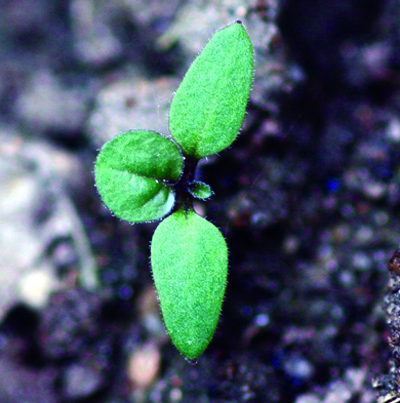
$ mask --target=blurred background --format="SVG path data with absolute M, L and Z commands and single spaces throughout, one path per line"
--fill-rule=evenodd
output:
M 387 263 L 400 240 L 400 3 L 395 0 L 168 0 L 1 0 L 0 13 L 0 403 L 117 403 L 150 402 L 215 403 L 262 402 L 309 403 L 376 402 L 378 393 L 386 403 L 398 393 L 397 366 L 391 360 L 384 304 L 388 283 Z M 241 134 L 231 148 L 200 163 L 198 174 L 216 192 L 210 201 L 196 207 L 222 230 L 230 248 L 230 275 L 221 319 L 214 339 L 196 366 L 190 366 L 171 344 L 162 324 L 149 266 L 149 242 L 157 223 L 132 226 L 113 217 L 98 199 L 92 173 L 97 151 L 105 141 L 128 129 L 143 128 L 168 133 L 168 112 L 170 100 L 188 66 L 217 29 L 238 19 L 243 21 L 255 47 L 256 73 L 248 111 Z

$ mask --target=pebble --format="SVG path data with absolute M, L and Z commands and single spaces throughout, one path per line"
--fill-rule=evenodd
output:
M 103 385 L 103 376 L 101 371 L 97 370 L 96 367 L 79 363 L 75 363 L 68 366 L 63 374 L 62 381 L 63 384 L 62 391 L 64 398 L 71 400 L 86 398 L 98 391 Z
M 130 357 L 128 361 L 128 375 L 135 388 L 144 389 L 152 385 L 155 380 L 160 369 L 161 360 L 161 356 L 159 351 L 155 344 L 151 343 L 147 343 L 139 347 Z

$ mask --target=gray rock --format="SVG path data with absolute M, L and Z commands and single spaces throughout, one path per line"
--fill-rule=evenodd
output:
M 65 183 L 62 178 L 61 172 L 67 175 L 76 174 L 76 161 L 70 158 L 68 154 L 43 142 L 26 141 L 13 131 L 2 128 L 0 132 L 0 193 L 3 195 L 0 200 L 0 320 L 13 304 L 20 300 L 34 307 L 41 307 L 46 303 L 48 295 L 60 286 L 60 281 L 56 275 L 56 268 L 48 247 L 57 239 L 62 240 L 70 239 L 76 261 L 83 267 L 89 275 L 82 278 L 89 288 L 95 285 L 93 258 L 85 235 L 72 203 L 65 191 Z
M 115 34 L 112 28 L 113 19 L 119 11 L 121 5 L 117 2 L 108 2 L 88 0 L 72 0 L 70 4 L 71 28 L 74 41 L 74 50 L 78 59 L 84 63 L 96 67 L 101 67 L 122 56 L 123 47 L 121 41 Z
M 167 2 L 163 0 L 123 0 L 122 2 L 125 9 L 131 13 L 132 19 L 138 22 L 142 25 L 149 25 L 154 24 L 155 21 L 169 19 L 173 18 L 182 2 L 181 0 L 171 0 Z
M 36 369 L 31 369 L 24 367 L 4 356 L 0 360 L 0 401 L 3 403 L 54 403 L 58 402 L 53 386 L 54 378 L 50 371 L 40 371 Z
M 104 380 L 101 371 L 98 370 L 93 366 L 82 364 L 72 364 L 66 368 L 63 378 L 63 395 L 67 400 L 74 399 L 72 400 L 85 398 L 97 392 L 103 385 Z
M 200 0 L 195 2 L 187 2 L 180 8 L 172 25 L 158 40 L 159 48 L 169 48 L 174 42 L 179 42 L 187 56 L 185 70 L 181 72 L 183 74 L 214 33 L 218 29 L 237 20 L 241 20 L 246 28 L 253 43 L 255 54 L 255 78 L 254 89 L 251 94 L 251 100 L 256 103 L 276 112 L 278 107 L 268 98 L 272 91 L 289 91 L 295 78 L 291 72 L 287 71 L 285 57 L 276 21 L 279 9 L 279 3 L 275 0 L 268 0 L 264 6 L 265 10 L 256 12 L 260 6 L 256 0 L 252 0 L 245 3 L 240 0 L 223 0 L 219 2 L 217 7 L 213 0 Z
M 88 107 L 89 95 L 88 91 L 83 88 L 71 88 L 61 83 L 58 78 L 48 71 L 41 70 L 32 76 L 24 91 L 18 98 L 15 105 L 15 114 L 29 127 L 36 131 L 54 131 L 75 134 L 81 130 L 88 114 Z
M 151 81 L 138 76 L 133 75 L 124 78 L 106 86 L 98 95 L 97 99 L 96 106 L 88 122 L 88 130 L 95 145 L 101 146 L 111 138 L 122 132 L 133 129 L 142 129 L 158 131 L 164 134 L 169 133 L 168 124 L 168 114 L 170 102 L 178 84 L 176 80 L 166 77 Z

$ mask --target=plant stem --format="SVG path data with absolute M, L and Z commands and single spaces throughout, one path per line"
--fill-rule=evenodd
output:
M 199 160 L 192 156 L 185 156 L 185 160 L 184 169 L 181 177 L 177 183 L 174 186 L 176 194 L 176 200 L 175 205 L 172 211 L 173 212 L 177 211 L 183 208 L 186 211 L 193 209 L 193 199 L 192 195 L 188 192 L 188 185 L 194 180 L 196 168 Z

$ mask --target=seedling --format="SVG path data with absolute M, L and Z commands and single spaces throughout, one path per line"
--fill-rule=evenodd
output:
M 216 226 L 198 215 L 193 208 L 193 199 L 208 199 L 213 193 L 207 184 L 195 180 L 195 171 L 199 160 L 219 152 L 230 146 L 237 136 L 243 121 L 253 78 L 253 49 L 248 35 L 240 21 L 236 22 L 216 32 L 190 67 L 172 100 L 169 117 L 170 137 L 153 131 L 133 130 L 120 134 L 108 142 L 102 147 L 95 163 L 95 178 L 98 191 L 104 203 L 118 217 L 133 223 L 146 222 L 165 218 L 156 229 L 151 244 L 151 263 L 154 280 L 166 328 L 175 346 L 190 360 L 194 360 L 206 349 L 216 329 L 221 309 L 227 281 L 228 250 L 224 237 Z

